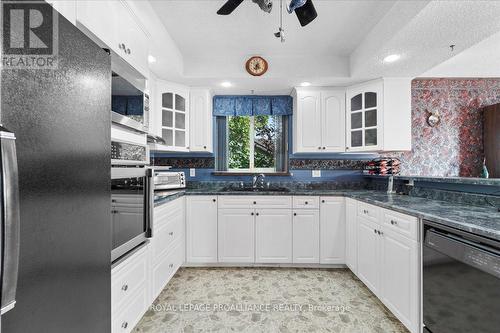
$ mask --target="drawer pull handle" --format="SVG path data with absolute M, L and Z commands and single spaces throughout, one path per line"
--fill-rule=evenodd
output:
M 128 327 L 128 322 L 123 322 L 121 326 L 124 330 L 125 329 Z
M 391 220 L 391 224 L 393 225 L 397 225 L 398 224 L 397 221 L 393 220 Z
M 374 233 L 377 234 L 377 230 L 374 229 Z
M 169 267 L 172 268 L 173 268 L 174 265 L 173 264 L 169 264 Z
M 174 233 L 173 232 L 169 232 L 169 235 L 172 236 L 173 236 Z
M 123 285 L 121 289 L 124 291 L 127 291 L 128 289 L 128 285 L 126 284 L 124 285 Z

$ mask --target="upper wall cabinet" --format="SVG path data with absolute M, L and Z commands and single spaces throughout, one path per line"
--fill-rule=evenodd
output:
M 155 145 L 152 150 L 177 151 L 189 151 L 189 90 L 176 85 L 170 84 L 168 82 L 157 80 L 155 90 L 154 106 L 152 112 L 154 113 L 153 118 L 156 123 L 160 126 L 157 133 L 165 140 L 165 145 Z
M 411 150 L 411 78 L 384 78 L 348 88 L 346 93 L 347 115 L 347 144 L 346 151 L 351 152 L 402 151 Z
M 207 89 L 192 89 L 190 92 L 190 132 L 189 130 L 190 136 L 189 150 L 195 152 L 213 152 L 213 143 L 212 145 L 213 137 L 212 100 L 210 91 Z
M 149 46 L 148 35 L 126 2 L 121 0 L 77 0 L 76 16 L 77 25 L 85 31 L 90 33 L 112 50 L 145 76 L 148 77 L 148 52 Z
M 327 89 L 321 90 L 296 88 L 295 92 L 294 105 L 293 153 L 310 153 L 341 152 L 345 151 L 345 89 Z

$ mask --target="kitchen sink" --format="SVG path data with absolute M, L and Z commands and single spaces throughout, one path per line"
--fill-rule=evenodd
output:
M 262 188 L 244 187 L 226 187 L 222 189 L 222 191 L 235 192 L 290 192 L 290 189 L 283 187 L 271 187 L 267 188 L 267 187 Z

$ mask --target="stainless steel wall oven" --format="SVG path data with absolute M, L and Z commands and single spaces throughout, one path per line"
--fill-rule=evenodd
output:
M 151 234 L 150 197 L 150 178 L 148 174 L 148 169 L 139 167 L 114 167 L 111 170 L 111 214 L 112 239 L 112 251 L 111 260 L 114 261 L 145 241 Z

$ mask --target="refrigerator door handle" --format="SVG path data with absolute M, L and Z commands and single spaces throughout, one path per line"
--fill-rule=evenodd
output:
M 3 314 L 11 309 L 15 306 L 18 275 L 20 231 L 20 220 L 18 170 L 15 140 L 15 134 L 0 126 L 1 181 L 2 199 L 0 210 L 1 210 L 1 223 L 2 243 L 0 247 L 2 256 L 2 267 L 1 314 Z

